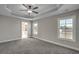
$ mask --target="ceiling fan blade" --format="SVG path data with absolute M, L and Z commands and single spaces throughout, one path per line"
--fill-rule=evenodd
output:
M 31 11 L 33 12 L 37 14 L 39 13 L 35 11 Z
M 27 8 L 28 7 L 24 4 L 22 4 L 23 6 Z
M 18 10 L 21 11 L 28 11 L 26 10 Z
M 36 9 L 38 9 L 38 7 L 34 7 L 33 10 Z

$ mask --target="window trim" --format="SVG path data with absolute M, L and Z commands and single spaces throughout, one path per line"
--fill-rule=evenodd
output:
M 71 16 L 67 16 L 59 17 L 57 20 L 57 33 L 58 39 L 63 40 L 65 40 L 75 42 L 76 40 L 76 15 L 69 15 Z M 64 19 L 68 19 L 71 18 L 73 19 L 73 30 L 72 28 L 73 33 L 72 36 L 73 34 L 73 39 L 72 40 L 64 38 L 59 38 L 59 20 Z

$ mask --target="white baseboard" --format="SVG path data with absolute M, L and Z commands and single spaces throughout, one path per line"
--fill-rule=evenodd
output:
M 74 47 L 67 45 L 59 43 L 52 41 L 43 39 L 36 37 L 32 37 L 46 42 L 47 42 L 55 44 L 61 46 L 71 49 L 78 51 L 79 51 L 79 48 Z
M 17 38 L 15 39 L 6 40 L 0 41 L 0 43 L 3 43 L 11 41 L 20 40 L 22 38 Z

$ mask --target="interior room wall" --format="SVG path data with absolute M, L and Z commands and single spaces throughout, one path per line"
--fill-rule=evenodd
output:
M 14 40 L 21 39 L 21 20 L 13 17 L 4 16 L 0 16 L 0 42 L 2 42 Z
M 79 10 L 75 11 L 74 11 L 62 14 L 56 16 L 52 16 L 44 18 L 39 19 L 34 21 L 34 22 L 38 22 L 38 34 L 37 35 L 33 35 L 34 38 L 36 38 L 46 41 L 60 45 L 65 46 L 69 48 L 70 48 L 74 49 L 79 50 Z M 75 42 L 66 40 L 58 39 L 57 29 L 58 25 L 57 24 L 57 20 L 59 17 L 68 16 L 70 15 L 76 15 L 76 41 Z

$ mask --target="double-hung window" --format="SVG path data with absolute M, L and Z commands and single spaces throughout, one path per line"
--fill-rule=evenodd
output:
M 68 17 L 63 17 L 58 19 L 58 37 L 61 39 L 69 40 L 73 40 L 73 42 L 76 38 L 75 37 L 75 32 L 76 34 L 75 30 L 76 26 L 75 27 L 76 23 L 75 24 L 76 20 L 75 16 L 70 16 Z

